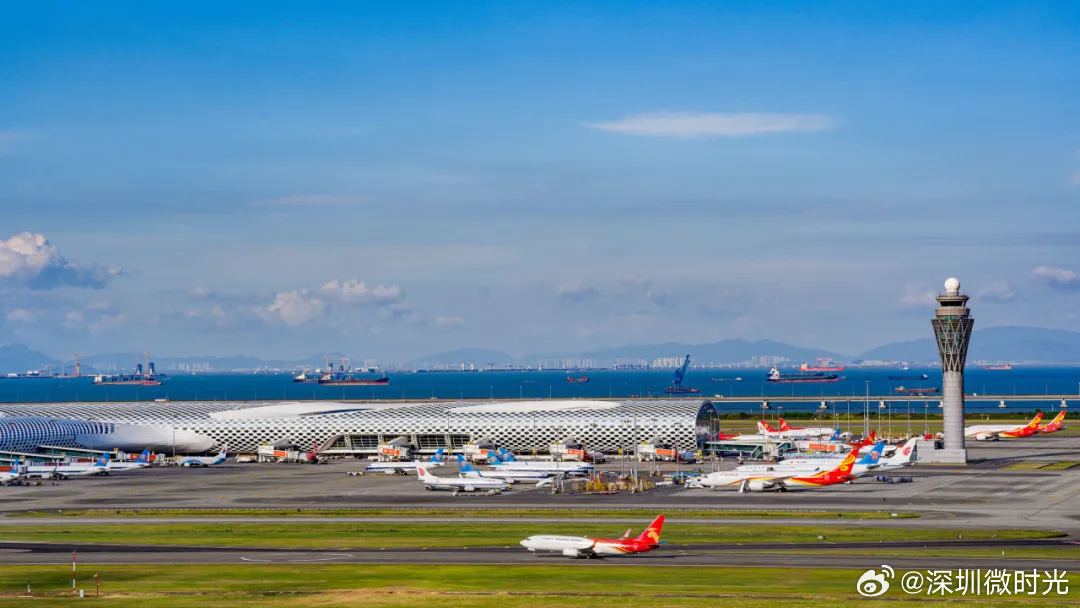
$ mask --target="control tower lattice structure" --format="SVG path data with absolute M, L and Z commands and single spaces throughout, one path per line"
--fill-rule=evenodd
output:
M 960 293 L 960 281 L 950 277 L 945 283 L 945 293 L 936 297 L 939 304 L 932 322 L 942 367 L 942 403 L 944 427 L 944 449 L 937 454 L 937 462 L 967 463 L 964 435 L 964 368 L 974 321 L 967 306 L 969 297 Z

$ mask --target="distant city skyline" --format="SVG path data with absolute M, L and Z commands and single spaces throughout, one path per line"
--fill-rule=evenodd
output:
M 969 294 L 976 328 L 1023 325 L 1080 331 L 1080 119 L 1077 114 L 1080 8 L 1066 3 L 786 3 L 677 4 L 503 3 L 280 6 L 194 2 L 178 6 L 112 4 L 9 7 L 0 37 L 0 343 L 19 342 L 49 354 L 155 351 L 175 356 L 250 355 L 273 359 L 338 350 L 392 363 L 463 347 L 523 353 L 580 353 L 627 344 L 769 339 L 851 354 L 890 342 L 929 338 L 934 298 L 949 275 Z

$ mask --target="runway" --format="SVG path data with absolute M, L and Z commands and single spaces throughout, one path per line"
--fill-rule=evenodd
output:
M 143 545 L 120 545 L 0 542 L 0 565 L 69 564 L 73 550 L 77 551 L 79 563 L 87 565 L 132 564 L 294 564 L 302 563 L 385 564 L 529 565 L 566 563 L 570 559 L 558 554 L 535 554 L 519 547 L 343 549 L 335 551 L 307 551 L 291 549 L 227 548 L 193 547 L 186 548 Z M 982 548 L 1001 549 L 1006 553 L 1018 547 L 1076 547 L 1077 541 L 1052 539 L 1048 540 L 895 542 L 885 544 L 861 542 L 843 543 L 764 543 L 747 546 L 724 544 L 667 545 L 651 553 L 607 559 L 577 560 L 573 563 L 601 566 L 616 565 L 759 567 L 832 568 L 862 568 L 884 561 L 898 569 L 973 569 L 1006 568 L 1015 570 L 1046 569 L 1080 570 L 1080 560 L 952 557 L 859 555 L 846 552 L 890 548 Z

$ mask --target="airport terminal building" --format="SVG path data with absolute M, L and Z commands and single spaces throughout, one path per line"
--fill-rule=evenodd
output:
M 605 451 L 628 450 L 642 441 L 658 439 L 694 450 L 719 431 L 719 415 L 711 402 L 698 399 L 614 400 L 553 400 L 529 401 L 379 402 L 137 403 L 0 404 L 0 451 L 31 451 L 34 445 L 66 446 L 102 450 L 138 451 L 148 447 L 159 453 L 193 454 L 215 450 L 226 443 L 232 452 L 254 452 L 259 445 L 286 440 L 303 447 L 317 445 L 321 454 L 332 455 L 374 455 L 379 444 L 404 436 L 424 454 L 443 448 L 453 449 L 485 438 L 516 452 L 546 451 L 552 443 L 571 438 L 582 442 L 588 449 Z

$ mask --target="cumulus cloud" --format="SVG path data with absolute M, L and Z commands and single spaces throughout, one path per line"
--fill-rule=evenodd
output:
M 307 290 L 294 290 L 290 291 L 277 293 L 273 302 L 267 306 L 254 309 L 256 314 L 264 320 L 275 324 L 282 323 L 291 327 L 300 325 L 321 317 L 326 309 L 326 303 L 319 298 L 310 296 Z
M 995 303 L 1000 303 L 1007 302 L 1014 299 L 1015 295 L 1007 281 L 999 281 L 984 286 L 979 289 L 976 296 L 980 301 Z
M 68 323 L 75 325 L 81 324 L 84 320 L 84 316 L 82 312 L 78 311 L 70 311 L 65 314 L 65 318 Z
M 367 198 L 354 196 L 320 195 L 295 195 L 266 200 L 255 203 L 256 206 L 281 206 L 286 207 L 290 206 L 309 207 L 337 207 L 361 205 L 368 202 Z
M 96 268 L 86 268 L 75 265 L 59 254 L 57 250 L 43 234 L 24 232 L 13 236 L 5 241 L 0 241 L 0 283 L 23 287 L 34 290 L 46 290 L 64 286 L 74 287 L 103 288 L 114 277 L 123 273 L 122 269 L 118 268 L 102 272 Z
M 1033 278 L 1047 285 L 1052 289 L 1063 290 L 1070 290 L 1080 288 L 1080 283 L 1075 272 L 1071 270 L 1047 266 L 1038 266 L 1031 273 Z
M 190 291 L 190 295 L 196 298 L 204 299 L 209 298 L 213 295 L 212 290 L 208 287 L 204 285 L 200 284 L 194 288 Z
M 22 308 L 16 308 L 7 312 L 5 317 L 8 323 L 20 323 L 27 324 L 35 322 L 36 316 L 31 312 Z
M 925 283 L 910 283 L 905 286 L 905 294 L 900 298 L 899 303 L 902 307 L 931 307 L 937 304 L 936 298 L 937 294 L 934 290 L 930 289 Z
M 404 291 L 397 285 L 386 286 L 382 285 L 376 285 L 370 288 L 362 281 L 353 279 L 344 283 L 334 280 L 325 283 L 320 289 L 320 293 L 328 297 L 337 298 L 346 303 L 363 305 L 376 304 L 388 304 L 404 301 Z
M 460 327 L 465 325 L 465 320 L 460 317 L 437 316 L 434 323 L 437 328 L 453 328 Z
M 586 123 L 587 127 L 608 131 L 639 135 L 684 138 L 741 137 L 787 132 L 802 133 L 822 131 L 832 128 L 835 124 L 835 120 L 826 115 L 814 114 L 742 113 L 683 113 L 659 112 L 629 116 L 621 120 L 608 122 Z

